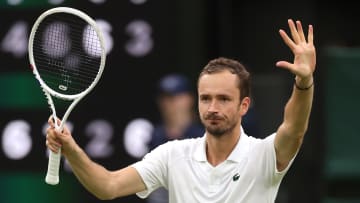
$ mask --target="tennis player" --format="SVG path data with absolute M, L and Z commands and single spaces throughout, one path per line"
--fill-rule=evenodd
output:
M 240 202 L 245 203 L 274 202 L 281 182 L 293 162 L 300 147 L 307 129 L 313 98 L 313 73 L 315 69 L 316 59 L 315 48 L 313 44 L 313 29 L 311 24 L 308 29 L 308 34 L 305 38 L 301 22 L 289 19 L 288 22 L 291 34 L 290 38 L 283 29 L 279 31 L 280 35 L 285 43 L 291 50 L 294 55 L 293 64 L 282 60 L 276 63 L 277 67 L 285 68 L 295 75 L 294 85 L 291 96 L 285 107 L 283 121 L 274 133 L 263 139 L 256 139 L 246 134 L 242 129 L 241 124 L 242 118 L 248 110 L 250 105 L 250 76 L 243 65 L 234 60 L 226 58 L 218 58 L 210 61 L 201 72 L 198 79 L 198 105 L 200 117 L 206 131 L 202 137 L 190 139 L 170 141 L 161 145 L 146 155 L 144 159 L 125 168 L 114 171 L 110 171 L 92 161 L 76 143 L 68 129 L 64 128 L 63 132 L 59 133 L 54 130 L 54 125 L 49 118 L 50 126 L 47 130 L 47 145 L 50 150 L 57 152 L 58 148 L 62 146 L 62 153 L 69 162 L 78 180 L 92 193 L 100 199 L 112 199 L 136 193 L 140 198 L 145 198 L 153 191 L 160 187 L 165 187 L 169 192 L 169 202 L 173 203 L 196 202 L 229 203 Z

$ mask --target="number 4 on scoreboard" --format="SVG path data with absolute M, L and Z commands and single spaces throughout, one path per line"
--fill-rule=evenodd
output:
M 11 27 L 8 31 L 5 36 L 2 40 L 0 46 L 1 51 L 5 52 L 6 53 L 10 53 L 14 55 L 15 57 L 19 58 L 24 57 L 27 52 L 28 40 L 28 25 L 26 22 L 22 21 L 16 21 Z

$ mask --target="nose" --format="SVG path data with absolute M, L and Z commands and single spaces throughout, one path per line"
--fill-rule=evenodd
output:
M 218 112 L 218 105 L 216 101 L 217 100 L 213 100 L 210 104 L 208 108 L 208 111 L 211 112 Z

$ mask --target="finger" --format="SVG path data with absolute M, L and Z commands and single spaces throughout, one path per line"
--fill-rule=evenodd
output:
M 62 121 L 58 118 L 56 118 L 57 122 L 57 125 L 60 126 L 61 122 Z
M 46 142 L 46 146 L 51 147 L 55 149 L 61 147 L 61 145 L 60 144 L 56 142 L 51 139 L 47 139 Z
M 280 29 L 279 32 L 279 33 L 283 40 L 291 50 L 294 50 L 296 46 L 296 45 L 289 37 L 284 30 Z
M 300 39 L 301 42 L 306 42 L 305 36 L 303 31 L 301 22 L 300 21 L 296 21 L 296 24 L 298 32 Z
M 47 144 L 52 146 L 56 148 L 61 148 L 62 146 L 60 142 L 55 139 L 47 139 L 46 142 Z
M 51 114 L 48 120 L 48 124 L 52 127 L 54 127 L 53 117 Z
M 62 143 L 61 134 L 54 130 L 50 130 L 52 131 L 48 131 L 46 136 L 46 140 L 52 145 L 56 146 L 57 147 L 62 147 Z
M 70 130 L 69 129 L 65 124 L 63 128 L 63 133 L 66 134 L 70 134 Z
M 311 45 L 313 45 L 313 26 L 311 25 L 309 25 L 308 32 L 308 43 Z
M 59 149 L 58 147 L 52 145 L 48 142 L 46 142 L 46 145 L 48 149 L 55 153 L 58 153 Z
M 50 126 L 54 126 L 54 125 L 55 121 L 54 123 L 55 119 L 53 115 L 50 115 L 49 120 L 48 118 L 48 122 Z M 56 117 L 56 121 L 58 126 L 60 126 L 61 122 L 61 120 L 60 119 Z
M 282 68 L 287 69 L 291 72 L 295 74 L 296 74 L 296 69 L 294 64 L 284 61 L 280 61 L 276 63 L 276 66 Z
M 54 132 L 55 134 L 54 129 L 53 127 L 48 127 L 46 131 L 46 136 L 47 140 L 49 138 L 54 138 L 55 140 L 56 135 L 55 137 Z
M 56 131 L 53 130 L 49 132 L 46 135 L 46 140 L 52 144 L 57 145 L 55 146 L 61 147 L 62 144 L 61 143 L 60 139 L 59 139 Z
M 55 128 L 50 126 L 50 127 L 47 128 L 46 133 L 47 133 L 47 137 L 50 137 L 55 139 L 57 137 L 57 133 Z
M 292 19 L 290 19 L 289 18 L 288 23 L 291 33 L 292 37 L 295 43 L 298 44 L 300 42 L 300 38 L 297 30 L 296 29 L 295 25 Z

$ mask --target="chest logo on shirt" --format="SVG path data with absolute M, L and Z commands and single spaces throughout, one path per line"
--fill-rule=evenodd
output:
M 237 181 L 240 177 L 240 175 L 241 174 L 237 173 L 233 176 L 232 180 L 233 178 L 233 181 Z

